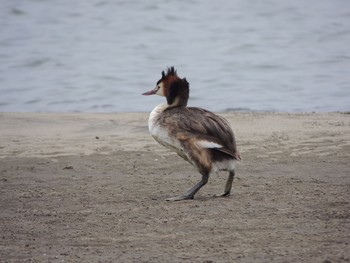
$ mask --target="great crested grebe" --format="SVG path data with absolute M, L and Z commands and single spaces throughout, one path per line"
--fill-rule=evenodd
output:
M 148 122 L 149 131 L 157 142 L 175 152 L 184 159 L 196 167 L 202 176 L 202 180 L 183 195 L 167 199 L 169 201 L 175 201 L 189 199 L 193 199 L 195 194 L 207 183 L 210 175 L 218 171 L 224 170 L 230 172 L 222 196 L 229 196 L 231 191 L 233 179 L 235 174 L 235 166 L 236 162 L 241 160 L 240 155 L 236 148 L 236 144 L 233 132 L 228 122 L 224 118 L 204 109 L 193 107 L 187 107 L 187 103 L 189 98 L 189 84 L 185 78 L 181 79 L 178 75 L 174 67 L 169 67 L 166 73 L 163 70 L 161 79 L 157 82 L 156 87 L 152 90 L 144 93 L 141 95 L 153 95 L 155 94 L 166 97 L 167 103 L 156 106 L 151 113 Z

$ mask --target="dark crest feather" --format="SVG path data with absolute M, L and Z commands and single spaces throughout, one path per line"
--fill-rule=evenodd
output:
M 177 72 L 173 66 L 169 68 L 168 67 L 166 76 L 168 76 L 172 75 L 177 76 Z
M 165 73 L 164 69 L 161 73 L 162 77 L 161 78 L 157 83 L 158 84 L 163 80 L 169 76 L 177 76 L 177 72 L 173 66 L 172 67 L 168 67 L 166 73 Z
M 166 73 L 166 75 L 164 71 L 162 71 L 162 78 L 160 79 L 163 79 L 167 77 L 172 75 L 173 76 L 177 76 L 177 72 L 173 66 L 172 67 L 168 67 Z

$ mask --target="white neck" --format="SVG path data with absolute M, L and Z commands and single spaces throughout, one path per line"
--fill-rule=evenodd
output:
M 148 127 L 150 132 L 153 129 L 156 122 L 158 118 L 158 116 L 169 106 L 166 104 L 160 104 L 154 108 L 150 114 L 148 122 Z

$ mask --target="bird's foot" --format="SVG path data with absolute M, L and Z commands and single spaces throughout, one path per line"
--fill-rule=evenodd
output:
M 230 191 L 226 192 L 225 192 L 221 195 L 219 196 L 224 197 L 229 197 L 231 193 L 230 192 Z
M 187 200 L 194 199 L 194 196 L 190 196 L 182 195 L 183 196 L 179 196 L 168 198 L 167 197 L 166 201 L 176 201 Z
M 214 197 L 218 198 L 229 197 L 230 196 L 230 192 L 224 192 L 224 193 L 220 195 L 216 195 L 215 193 Z

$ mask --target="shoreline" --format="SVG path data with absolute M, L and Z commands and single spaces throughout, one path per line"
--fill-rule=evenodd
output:
M 232 194 L 229 198 L 216 198 L 212 196 L 223 192 L 227 174 L 221 173 L 210 178 L 208 183 L 192 201 L 166 202 L 165 198 L 183 193 L 201 178 L 195 169 L 176 155 L 155 142 L 148 132 L 147 121 L 149 113 L 0 113 L 0 174 L 1 222 L 0 261 L 117 261 L 156 261 L 187 262 L 191 261 L 236 262 L 269 262 L 273 261 L 306 262 L 340 262 L 349 260 L 350 198 L 350 115 L 346 113 L 280 113 L 234 112 L 218 113 L 230 122 L 236 137 L 238 149 L 243 157 L 243 162 L 238 166 Z

